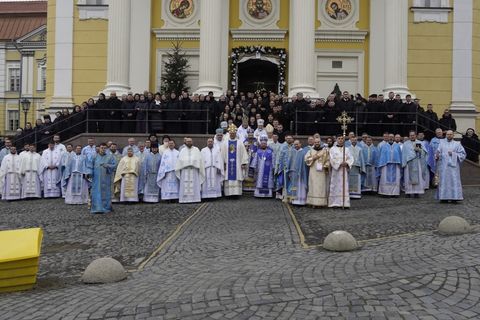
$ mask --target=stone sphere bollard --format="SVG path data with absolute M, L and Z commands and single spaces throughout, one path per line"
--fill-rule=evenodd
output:
M 120 281 L 126 279 L 127 274 L 124 268 L 120 262 L 112 258 L 106 257 L 97 259 L 90 263 L 86 269 L 82 277 L 82 282 L 91 284 L 96 283 L 112 283 Z
M 472 230 L 471 229 L 470 224 L 464 219 L 460 217 L 456 216 L 450 216 L 445 218 L 439 223 L 438 229 L 439 233 L 446 235 L 458 235 L 468 233 Z
M 324 241 L 323 246 L 326 250 L 333 251 L 349 251 L 354 250 L 358 248 L 358 244 L 355 238 L 349 233 L 345 231 L 334 231 L 327 235 Z

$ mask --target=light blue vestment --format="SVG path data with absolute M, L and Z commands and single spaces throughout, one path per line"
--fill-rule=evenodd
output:
M 91 198 L 91 213 L 106 213 L 112 211 L 111 198 L 111 188 L 112 174 L 116 165 L 115 159 L 113 155 L 103 155 L 97 154 L 87 159 L 89 173 L 92 177 Z
M 437 171 L 439 178 L 439 182 L 436 195 L 436 199 L 441 200 L 463 200 L 463 193 L 461 181 L 460 168 L 461 163 L 466 159 L 466 153 L 463 147 L 459 142 L 445 140 L 440 143 L 436 153 L 440 156 L 437 162 Z M 453 154 L 449 155 L 449 150 Z

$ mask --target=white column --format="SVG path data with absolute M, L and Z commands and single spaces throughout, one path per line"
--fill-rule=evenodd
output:
M 312 97 L 317 97 L 316 84 L 315 38 L 315 0 L 290 0 L 289 57 L 289 95 L 291 96 L 299 92 Z
M 384 70 L 386 53 L 384 44 L 385 36 L 385 21 L 384 17 L 385 9 L 385 0 L 370 0 L 370 17 L 377 17 L 370 19 L 370 30 L 369 37 L 370 35 L 369 50 L 369 94 L 378 94 L 382 92 L 385 87 L 385 75 Z
M 54 87 L 52 99 L 50 103 L 49 112 L 52 113 L 65 107 L 73 106 L 72 92 L 73 72 L 73 25 L 74 1 L 57 1 L 56 4 L 55 31 L 55 55 L 53 65 L 54 63 Z
M 475 128 L 476 107 L 473 103 L 472 94 L 472 52 L 473 30 L 473 0 L 463 0 L 461 1 L 454 1 L 453 20 L 453 44 L 452 67 L 452 93 L 451 112 L 457 123 L 457 131 L 464 133 L 468 127 Z
M 390 0 L 385 2 L 385 9 L 384 18 L 385 36 L 383 45 L 385 48 L 385 63 L 384 72 L 385 81 L 384 92 L 394 91 L 403 97 L 407 94 L 410 94 L 407 83 L 407 66 L 408 44 L 408 12 L 409 14 L 408 0 Z M 376 63 L 374 60 L 370 63 Z
M 133 92 L 142 92 L 149 89 L 150 71 L 150 65 L 151 21 L 151 0 L 135 0 L 131 8 L 130 48 L 129 84 Z
M 200 0 L 200 47 L 199 70 L 199 86 L 196 93 L 202 94 L 206 94 L 212 90 L 215 96 L 219 96 L 223 94 L 223 89 L 221 83 L 222 78 L 221 71 L 221 63 L 223 50 L 222 45 L 222 19 L 223 7 L 227 1 L 221 0 Z
M 230 32 L 229 21 L 229 5 L 230 1 L 223 1 L 222 6 L 223 4 L 222 13 L 222 23 L 221 30 L 222 28 L 221 61 L 220 59 L 221 77 L 220 85 L 225 93 L 229 86 L 229 58 L 230 54 L 229 49 L 229 41 L 230 37 L 229 36 Z
M 130 13 L 131 7 L 131 0 L 109 0 L 108 43 L 107 68 L 107 83 L 103 92 L 108 95 L 111 92 L 116 92 L 117 96 L 126 93 L 130 90 L 130 80 L 129 76 L 130 64 L 130 43 L 131 17 Z M 145 50 L 142 47 L 138 50 Z
M 28 53 L 23 53 L 22 58 L 22 96 L 26 98 L 31 98 L 33 95 L 34 70 L 34 59 L 33 52 L 26 52 Z

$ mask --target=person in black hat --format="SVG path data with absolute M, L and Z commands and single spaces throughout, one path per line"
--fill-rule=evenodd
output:
M 52 122 L 51 123 L 51 118 L 48 114 L 43 116 L 44 121 L 42 130 L 41 130 L 39 139 L 39 143 L 42 147 L 42 150 L 46 147 L 50 140 L 52 140 L 54 133 L 54 126 Z

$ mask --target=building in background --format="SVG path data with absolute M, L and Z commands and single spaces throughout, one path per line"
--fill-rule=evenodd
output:
M 337 82 L 342 90 L 364 95 L 392 91 L 405 95 L 409 92 L 420 98 L 423 106 L 431 102 L 438 114 L 442 115 L 444 108 L 450 108 L 457 121 L 459 132 L 471 127 L 480 128 L 480 123 L 476 106 L 480 105 L 480 1 L 467 0 L 220 0 L 48 0 L 47 45 L 47 82 L 46 103 L 51 113 L 62 107 L 78 104 L 99 93 L 116 91 L 118 95 L 129 91 L 142 92 L 146 89 L 157 91 L 161 87 L 163 64 L 174 42 L 180 41 L 190 61 L 188 84 L 192 90 L 201 93 L 212 91 L 218 96 L 228 89 L 244 91 L 266 88 L 291 94 L 302 92 L 312 97 L 325 96 L 332 91 Z
M 41 116 L 45 105 L 47 58 L 46 42 L 47 34 L 46 28 L 47 24 L 47 1 L 33 1 L 31 2 L 0 2 L 0 131 L 2 135 L 12 135 L 18 127 L 24 127 L 25 121 L 34 123 L 35 119 Z M 21 100 L 30 102 L 28 112 L 22 106 Z

